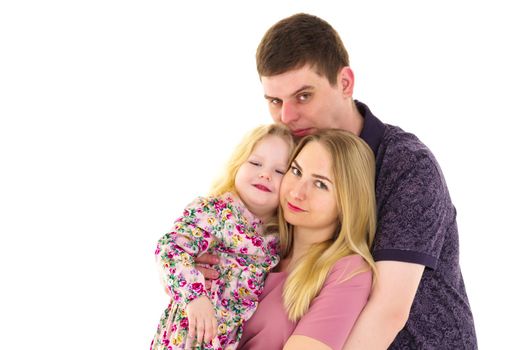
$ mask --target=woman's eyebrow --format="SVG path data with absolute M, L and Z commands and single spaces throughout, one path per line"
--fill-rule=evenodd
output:
M 333 185 L 333 181 L 329 178 L 323 175 L 316 174 L 312 174 L 312 176 L 316 178 L 325 180 L 329 182 Z M 292 162 L 299 170 L 303 171 L 302 167 L 299 164 L 296 160 L 292 160 L 294 161 Z

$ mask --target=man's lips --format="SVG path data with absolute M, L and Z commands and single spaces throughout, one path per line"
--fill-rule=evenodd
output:
M 289 202 L 287 202 L 287 205 L 288 209 L 294 212 L 305 212 L 305 210 L 292 204 Z
M 262 191 L 267 192 L 271 192 L 271 190 L 265 186 L 260 184 L 257 184 L 253 185 L 253 186 Z
M 306 128 L 304 129 L 298 129 L 292 130 L 292 134 L 297 137 L 302 137 L 310 134 L 313 132 L 313 128 Z

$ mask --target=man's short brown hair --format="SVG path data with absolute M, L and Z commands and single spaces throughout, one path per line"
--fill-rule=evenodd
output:
M 308 14 L 300 13 L 281 20 L 275 24 L 266 32 L 257 49 L 256 59 L 259 76 L 274 76 L 295 69 L 301 68 L 309 63 L 320 75 L 326 76 L 332 86 L 336 84 L 337 76 L 341 68 L 349 65 L 348 54 L 338 34 L 329 23 L 320 18 Z

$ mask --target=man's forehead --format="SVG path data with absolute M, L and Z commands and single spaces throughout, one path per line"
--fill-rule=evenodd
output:
M 262 76 L 261 80 L 265 94 L 269 96 L 275 97 L 292 95 L 305 89 L 315 89 L 322 81 L 323 77 L 319 76 L 316 72 L 309 68 L 303 68 L 301 69 L 293 70 L 273 76 Z

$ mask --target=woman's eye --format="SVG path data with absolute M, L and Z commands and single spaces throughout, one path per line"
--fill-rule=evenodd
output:
M 300 170 L 296 167 L 292 166 L 291 169 L 292 174 L 296 176 L 300 176 L 301 174 Z
M 328 188 L 326 184 L 323 182 L 318 180 L 316 181 L 315 182 L 315 186 L 318 188 L 325 190 L 329 189 Z

